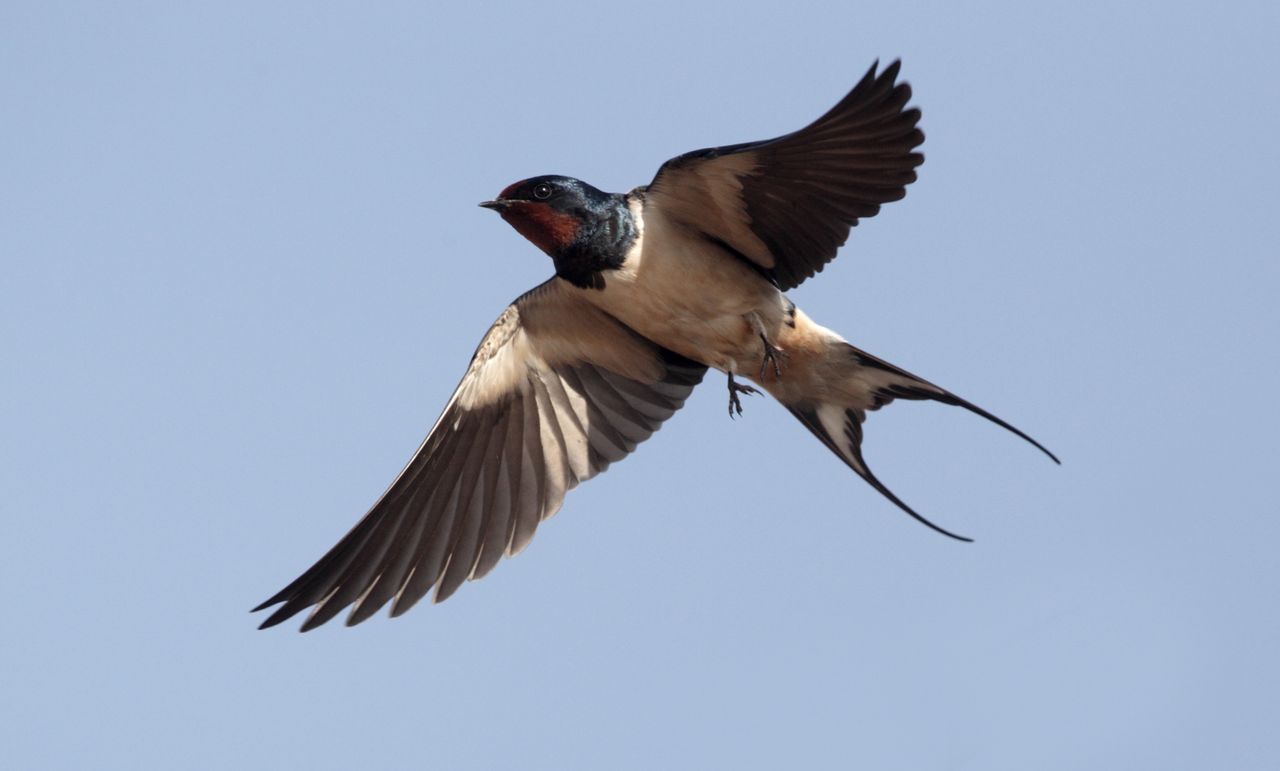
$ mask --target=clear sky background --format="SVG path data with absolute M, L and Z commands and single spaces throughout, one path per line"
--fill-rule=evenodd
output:
M 1276 394 L 1280 389 L 1280 144 L 1280 5 L 1250 4 L 635 3 L 103 4 L 0 4 L 0 567 L 6 603 L 0 641 L 0 762 L 4 768 L 489 768 L 1274 769 L 1280 761 Z M 528 175 L 564 172 L 611 191 L 647 183 L 662 160 L 696 147 L 767 138 L 802 126 L 836 102 L 876 58 L 900 58 L 924 117 L 926 163 L 906 199 L 859 226 L 836 262 L 791 295 L 813 317 L 868 350 L 944 385 L 1025 429 L 1063 457 L 1059 468 L 1022 442 L 960 409 L 899 403 L 867 422 L 866 457 L 884 481 L 923 513 L 977 542 L 954 543 L 909 520 L 847 470 L 777 404 L 757 397 L 730 423 L 718 374 L 638 453 L 573 493 L 525 552 L 443 604 L 299 636 L 295 624 L 260 633 L 247 610 L 296 576 L 354 523 L 408 458 L 450 394 L 482 332 L 510 300 L 551 273 L 550 261 L 477 202 Z

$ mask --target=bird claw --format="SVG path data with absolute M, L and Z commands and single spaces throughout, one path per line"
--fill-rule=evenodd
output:
M 764 351 L 760 371 L 760 380 L 764 380 L 768 366 L 771 364 L 775 375 L 775 379 L 780 379 L 782 372 L 781 361 L 790 357 L 786 352 L 772 344 L 765 335 L 761 334 L 760 338 L 762 342 Z
M 750 395 L 754 395 L 760 392 L 753 387 L 748 385 L 741 385 L 735 381 L 732 373 L 728 373 L 728 379 L 729 401 L 728 412 L 731 419 L 735 418 L 735 411 L 738 416 L 743 415 L 743 410 L 738 394 L 742 393 Z

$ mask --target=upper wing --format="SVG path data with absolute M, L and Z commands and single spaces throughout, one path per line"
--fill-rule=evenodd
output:
M 417 452 L 383 496 L 347 535 L 303 575 L 254 610 L 283 603 L 261 626 L 276 625 L 309 606 L 316 606 L 301 631 L 320 626 L 355 601 L 348 625 L 364 621 L 394 596 L 392 616 L 405 612 L 435 585 L 437 602 L 448 598 L 464 580 L 483 577 L 505 553 L 514 554 L 528 544 L 539 522 L 558 511 L 565 492 L 628 454 L 680 408 L 707 368 L 651 343 L 567 289 L 563 281 L 554 278 L 519 298 L 499 317 L 482 340 L 461 383 Z
M 908 83 L 895 83 L 901 62 L 895 61 L 877 76 L 875 63 L 853 90 L 831 110 L 806 128 L 772 140 L 693 151 L 664 163 L 646 192 L 646 200 L 672 219 L 699 232 L 759 268 L 785 292 L 821 270 L 834 256 L 860 218 L 875 216 L 881 204 L 905 197 L 905 187 L 916 179 L 915 168 L 923 162 L 923 155 L 912 151 L 925 140 L 917 126 L 920 110 L 904 109 L 912 94 Z

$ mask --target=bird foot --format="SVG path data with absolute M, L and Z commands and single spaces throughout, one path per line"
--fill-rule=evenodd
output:
M 786 352 L 772 344 L 765 335 L 761 334 L 760 338 L 762 342 L 764 351 L 760 371 L 760 379 L 764 380 L 767 369 L 771 363 L 776 379 L 780 379 L 782 372 L 781 362 L 789 357 Z
M 760 392 L 752 386 L 739 384 L 735 380 L 732 373 L 728 373 L 728 379 L 729 401 L 728 412 L 731 419 L 735 418 L 735 410 L 738 417 L 743 414 L 742 406 L 738 396 L 739 393 L 754 395 Z

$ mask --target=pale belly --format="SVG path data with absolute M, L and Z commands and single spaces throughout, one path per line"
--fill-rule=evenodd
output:
M 832 346 L 842 338 L 802 314 L 773 284 L 740 258 L 666 222 L 658 213 L 650 211 L 646 222 L 637 204 L 631 207 L 641 232 L 621 268 L 604 272 L 605 289 L 583 289 L 586 299 L 658 345 L 724 372 L 752 380 L 787 404 L 817 393 L 830 375 Z M 762 335 L 767 338 L 778 355 L 766 360 Z M 837 365 L 848 357 L 836 355 Z
M 651 294 L 638 292 L 624 302 L 606 302 L 598 303 L 606 310 L 648 339 L 689 358 L 725 372 L 739 373 L 750 370 L 748 362 L 760 359 L 763 352 L 759 339 L 752 333 L 751 325 L 742 314 L 719 312 L 716 308 L 674 303 L 666 295 L 663 302 L 656 302 Z
M 782 336 L 790 305 L 780 291 L 742 261 L 701 241 L 690 241 L 678 231 L 651 218 L 641 226 L 641 234 L 623 266 L 605 273 L 605 290 L 585 290 L 589 300 L 647 338 L 671 350 L 725 372 L 749 375 L 759 370 L 764 351 L 761 332 L 776 340 Z

